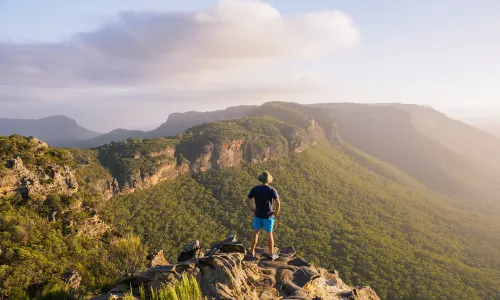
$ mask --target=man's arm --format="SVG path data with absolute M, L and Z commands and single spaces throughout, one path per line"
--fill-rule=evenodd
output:
M 249 209 L 251 212 L 255 212 L 255 208 L 254 203 L 251 202 L 253 202 L 252 199 L 253 198 L 247 198 L 246 203 L 247 201 L 247 205 Z
M 275 215 L 279 215 L 281 207 L 281 205 L 279 197 L 275 199 L 276 203 L 276 208 Z

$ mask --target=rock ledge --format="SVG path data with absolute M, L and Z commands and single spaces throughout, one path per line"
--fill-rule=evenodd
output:
M 196 277 L 202 292 L 209 299 L 305 299 L 343 299 L 376 300 L 380 299 L 370 287 L 352 287 L 345 284 L 339 277 L 337 272 L 315 267 L 296 255 L 294 248 L 290 247 L 280 249 L 279 258 L 274 261 L 268 260 L 262 248 L 258 248 L 255 259 L 248 259 L 244 246 L 232 236 L 224 241 L 214 244 L 211 249 L 201 252 L 192 247 L 200 243 L 192 241 L 178 258 L 183 261 L 176 264 L 151 268 L 145 272 L 123 280 L 117 283 L 108 293 L 95 298 L 96 300 L 121 299 L 131 288 L 135 296 L 139 297 L 139 286 L 144 286 L 146 291 L 159 288 L 163 285 L 172 284 L 179 280 L 184 272 Z

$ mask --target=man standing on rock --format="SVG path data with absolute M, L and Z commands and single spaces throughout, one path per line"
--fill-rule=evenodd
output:
M 250 252 L 251 258 L 255 257 L 255 250 L 258 240 L 259 234 L 262 228 L 266 231 L 267 241 L 269 252 L 269 257 L 273 260 L 277 258 L 279 254 L 273 254 L 274 244 L 273 230 L 275 218 L 280 212 L 280 202 L 278 192 L 274 188 L 269 185 L 273 179 L 270 173 L 265 171 L 256 178 L 263 184 L 252 188 L 248 196 L 247 201 L 248 206 L 251 211 L 254 218 L 253 221 L 253 231 Z M 274 201 L 276 205 L 276 211 L 273 210 L 273 205 Z M 252 199 L 254 199 L 255 205 L 252 205 Z

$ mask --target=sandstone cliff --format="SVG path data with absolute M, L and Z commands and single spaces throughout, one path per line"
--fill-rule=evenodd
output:
M 33 137 L 24 137 L 17 135 L 9 137 L 3 137 L 0 141 L 0 196 L 9 196 L 13 194 L 18 194 L 25 198 L 31 198 L 35 196 L 43 199 L 52 194 L 69 197 L 84 193 L 109 199 L 119 191 L 115 181 L 110 174 L 100 163 L 95 152 L 91 150 L 63 149 L 50 147 L 45 143 Z
M 185 173 L 195 174 L 213 169 L 225 169 L 248 163 L 262 163 L 289 153 L 299 153 L 326 137 L 330 139 L 331 131 L 326 134 L 321 124 L 307 114 L 279 103 L 272 103 L 254 111 L 253 117 L 205 124 L 193 127 L 175 138 L 166 138 L 144 139 L 131 138 L 124 142 L 115 142 L 100 147 L 94 150 L 68 150 L 53 148 L 34 138 L 29 138 L 28 145 L 16 146 L 17 150 L 2 157 L 5 166 L 0 180 L 0 193 L 7 194 L 18 193 L 26 197 L 37 195 L 44 197 L 52 193 L 69 196 L 83 190 L 94 195 L 100 195 L 107 199 L 121 193 L 129 193 L 156 185 L 160 182 L 176 178 Z M 24 138 L 19 136 L 10 143 L 25 143 Z
M 118 182 L 121 192 L 127 193 L 152 186 L 162 181 L 172 179 L 186 173 L 195 174 L 213 169 L 222 169 L 234 167 L 246 163 L 262 163 L 288 153 L 298 153 L 317 143 L 320 139 L 325 138 L 325 134 L 321 126 L 313 119 L 306 120 L 300 127 L 280 122 L 276 118 L 264 117 L 256 117 L 206 124 L 194 127 L 179 137 L 144 140 L 130 140 L 125 143 L 115 143 L 99 148 L 101 162 L 109 168 Z
M 78 189 L 78 184 L 73 170 L 66 166 L 52 165 L 48 171 L 38 168 L 34 171 L 30 170 L 23 164 L 23 160 L 19 157 L 7 161 L 7 171 L 0 178 L 0 194 L 9 195 L 13 193 L 17 193 L 22 195 L 31 197 L 35 195 L 45 196 L 51 193 L 56 193 L 61 195 L 72 196 Z
M 88 150 L 73 150 L 53 148 L 34 137 L 27 138 L 17 135 L 0 138 L 0 197 L 13 197 L 18 203 L 29 204 L 30 209 L 37 211 L 43 218 L 47 218 L 51 222 L 61 221 L 67 233 L 97 237 L 108 231 L 110 227 L 101 220 L 96 203 L 113 197 L 117 193 L 117 188 L 111 175 L 99 163 L 95 152 Z M 73 218 L 76 213 L 79 218 Z
M 184 169 L 182 165 L 178 165 L 175 155 L 175 147 L 166 147 L 166 148 L 156 152 L 144 153 L 136 153 L 134 156 L 134 160 L 140 161 L 141 159 L 153 162 L 153 166 L 147 169 L 143 168 L 138 168 L 128 173 L 122 181 L 122 192 L 134 192 L 135 190 L 142 189 L 155 185 L 162 181 L 176 178 L 183 173 Z
M 179 256 L 181 263 L 154 267 L 145 272 L 122 280 L 112 287 L 109 292 L 96 298 L 96 300 L 123 299 L 124 295 L 132 290 L 133 296 L 139 298 L 139 287 L 143 287 L 145 291 L 157 290 L 166 285 L 171 285 L 180 279 L 183 273 L 194 276 L 198 282 L 203 296 L 209 299 L 239 299 L 243 300 L 272 299 L 343 299 L 376 300 L 380 299 L 370 287 L 351 287 L 344 283 L 335 270 L 328 270 L 312 265 L 302 258 L 296 256 L 295 250 L 291 247 L 280 249 L 279 258 L 273 262 L 265 257 L 263 249 L 257 248 L 256 259 L 251 259 L 246 256 L 247 252 L 244 246 L 231 236 L 224 241 L 214 244 L 207 250 L 200 249 L 199 243 L 190 243 L 184 252 Z M 146 298 L 151 297 L 146 294 Z
M 24 163 L 22 157 L 14 157 L 5 160 L 4 169 L 0 177 L 0 195 L 10 195 L 15 193 L 20 194 L 24 197 L 31 197 L 36 195 L 44 197 L 51 193 L 56 193 L 60 195 L 70 196 L 77 192 L 79 186 L 73 169 L 67 166 L 53 163 L 43 167 L 37 166 L 33 168 L 29 168 Z M 27 139 L 30 147 L 27 151 L 31 151 L 35 154 L 46 152 L 49 148 L 47 144 L 35 138 L 32 137 Z
M 274 124 L 280 135 L 268 136 L 270 135 L 262 136 L 257 129 L 242 137 L 223 140 L 204 140 L 193 137 L 188 145 L 197 143 L 202 145 L 199 155 L 186 155 L 188 159 L 187 163 L 190 167 L 191 172 L 196 173 L 206 171 L 212 169 L 221 169 L 230 168 L 245 163 L 262 163 L 284 154 L 301 152 L 314 145 L 321 139 L 325 137 L 323 130 L 314 120 L 311 120 L 305 129 L 280 123 Z M 178 148 L 178 154 L 182 154 L 187 151 L 182 146 Z

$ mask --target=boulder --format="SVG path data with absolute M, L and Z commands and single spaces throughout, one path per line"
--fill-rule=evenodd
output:
M 180 254 L 178 257 L 178 261 L 179 263 L 194 259 L 199 258 L 204 256 L 204 253 L 201 247 L 199 239 L 188 243 L 184 249 Z
M 164 255 L 164 254 L 163 250 L 161 250 L 148 255 L 148 257 L 147 258 L 149 262 L 149 267 L 152 268 L 159 266 L 165 266 L 169 265 L 169 264 Z
M 237 240 L 237 235 L 230 235 L 224 240 L 216 243 L 211 246 L 211 249 L 217 249 L 224 253 L 231 253 L 235 252 L 239 253 L 246 254 L 247 252 L 243 244 Z

